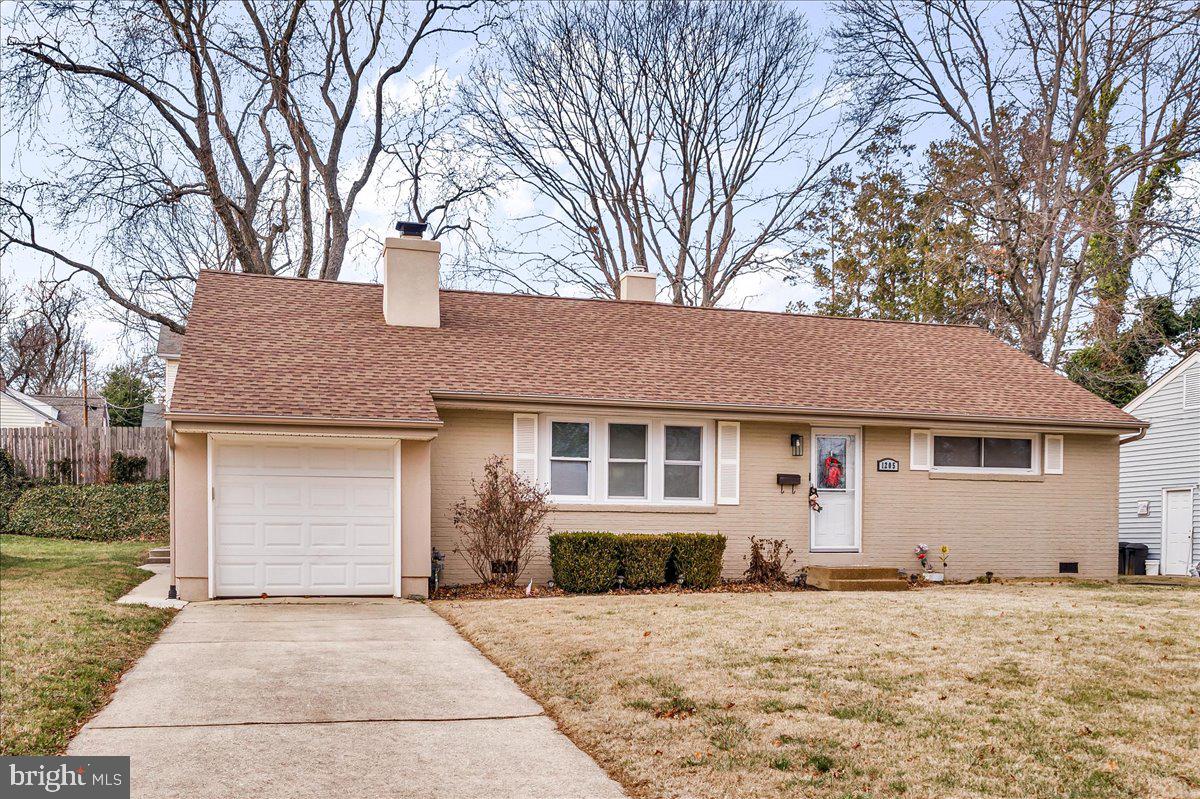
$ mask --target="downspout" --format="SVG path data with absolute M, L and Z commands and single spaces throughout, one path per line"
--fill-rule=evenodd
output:
M 176 493 L 174 483 L 174 467 L 175 445 L 171 421 L 165 421 L 168 450 L 168 479 L 169 501 L 169 536 L 170 558 L 170 584 L 167 599 L 178 599 L 176 579 L 176 564 L 177 560 L 175 550 L 176 537 L 175 514 L 175 503 Z

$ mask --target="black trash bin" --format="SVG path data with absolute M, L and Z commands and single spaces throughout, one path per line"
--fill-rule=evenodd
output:
M 1149 550 L 1148 545 L 1137 543 L 1119 542 L 1119 554 L 1118 573 L 1122 575 L 1146 575 L 1146 562 Z

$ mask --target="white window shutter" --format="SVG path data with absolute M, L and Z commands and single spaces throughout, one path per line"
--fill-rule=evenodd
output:
M 1044 457 L 1045 464 L 1044 468 L 1045 474 L 1064 474 L 1064 437 L 1060 435 L 1046 435 L 1044 441 L 1045 452 Z
M 919 430 L 913 429 L 911 433 L 910 448 L 910 471 L 929 471 L 931 466 L 931 452 L 932 436 L 929 430 Z
M 737 505 L 739 501 L 740 461 L 740 422 L 718 422 L 717 441 L 717 504 Z
M 513 417 L 513 471 L 532 483 L 536 483 L 538 467 L 538 414 L 515 413 Z

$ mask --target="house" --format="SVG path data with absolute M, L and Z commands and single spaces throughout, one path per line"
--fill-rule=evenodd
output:
M 183 335 L 175 332 L 165 325 L 160 324 L 157 342 L 156 355 L 164 361 L 164 407 L 168 407 L 183 345 Z
M 1200 350 L 1187 356 L 1126 406 L 1124 410 L 1152 424 L 1144 437 L 1121 448 L 1119 541 L 1148 545 L 1150 559 L 1159 561 L 1161 574 L 1187 575 L 1200 560 L 1200 537 L 1194 533 L 1200 526 Z
M 51 405 L 6 385 L 0 392 L 0 428 L 53 427 L 65 427 L 63 423 L 59 421 L 57 409 Z
M 26 394 L 7 386 L 0 393 L 0 428 L 31 427 L 83 428 L 85 424 L 84 397 L 74 395 Z M 95 429 L 108 427 L 108 408 L 104 397 L 88 397 L 87 403 L 86 426 Z
M 146 428 L 161 428 L 165 426 L 165 419 L 163 418 L 164 408 L 164 404 L 147 402 L 143 406 L 142 412 L 141 427 Z
M 86 398 L 78 395 L 62 395 L 41 394 L 32 396 L 33 398 L 56 409 L 58 413 L 58 421 L 68 428 L 108 429 L 109 425 L 108 404 L 104 397 L 95 395 Z M 85 414 L 85 403 L 87 410 Z
M 182 599 L 269 594 L 426 594 L 432 547 L 447 553 L 446 582 L 470 581 L 451 513 L 493 452 L 509 458 L 517 471 L 549 488 L 555 530 L 723 532 L 728 538 L 724 572 L 740 576 L 751 535 L 785 539 L 803 564 L 915 567 L 915 545 L 950 546 L 949 576 L 1076 574 L 1101 578 L 1116 573 L 1118 444 L 1147 426 L 977 328 L 658 305 L 653 275 L 631 270 L 620 279 L 620 300 L 575 299 L 438 290 L 439 243 L 403 235 L 385 240 L 382 286 L 204 271 L 199 277 L 167 412 L 171 458 L 173 576 Z M 527 575 L 541 582 L 551 575 L 543 553 Z M 809 485 L 815 486 L 821 511 L 809 508 Z

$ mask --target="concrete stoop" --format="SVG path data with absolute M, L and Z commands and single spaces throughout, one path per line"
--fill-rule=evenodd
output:
M 161 548 L 155 548 L 150 550 L 147 560 L 147 564 L 166 564 L 170 563 L 170 551 L 169 547 L 163 547 Z
M 818 589 L 832 591 L 905 591 L 910 587 L 908 582 L 898 569 L 886 567 L 856 566 L 835 567 L 827 566 L 808 566 L 807 571 L 807 585 Z

